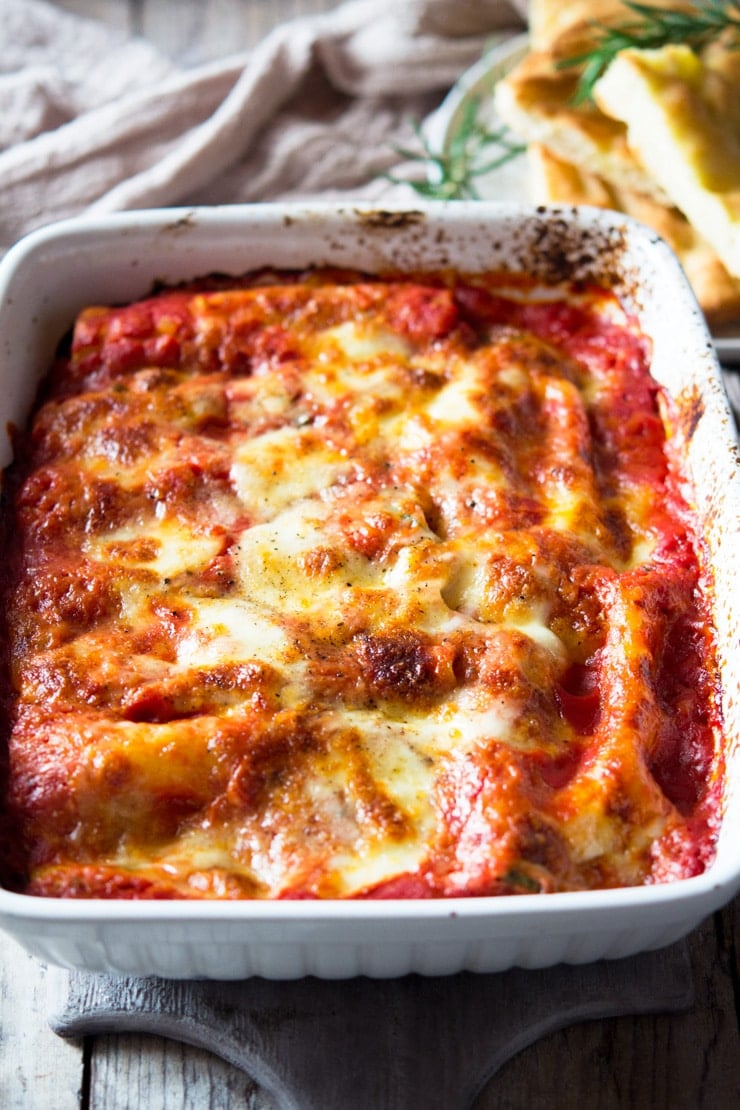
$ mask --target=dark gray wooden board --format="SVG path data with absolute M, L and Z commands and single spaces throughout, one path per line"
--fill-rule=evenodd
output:
M 411 1110 L 455 1110 L 469 1106 L 482 1086 L 511 1057 L 542 1036 L 576 1022 L 613 1016 L 674 1012 L 689 1009 L 694 995 L 687 945 L 683 941 L 668 948 L 620 960 L 536 970 L 517 969 L 492 975 L 465 974 L 427 979 L 416 975 L 390 980 L 359 979 L 331 981 L 312 978 L 278 983 L 260 979 L 232 982 L 121 978 L 74 973 L 64 1009 L 51 1017 L 52 1028 L 62 1036 L 131 1032 L 155 1034 L 207 1049 L 244 1070 L 272 1095 L 281 1110 Z

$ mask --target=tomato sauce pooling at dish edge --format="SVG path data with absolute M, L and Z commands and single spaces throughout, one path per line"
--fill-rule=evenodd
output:
M 5 479 L 6 554 L 2 588 L 8 646 L 4 699 L 8 723 L 3 862 L 6 885 L 31 894 L 66 897 L 230 899 L 444 897 L 567 891 L 662 882 L 698 874 L 713 860 L 722 780 L 721 719 L 707 576 L 681 469 L 669 402 L 649 374 L 649 343 L 610 293 L 590 286 L 539 294 L 521 280 L 447 273 L 375 277 L 319 269 L 294 275 L 263 271 L 231 282 L 216 278 L 160 292 L 127 307 L 89 307 L 76 321 L 70 350 L 53 367 Z

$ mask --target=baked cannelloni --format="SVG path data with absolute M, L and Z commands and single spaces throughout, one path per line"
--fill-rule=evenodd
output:
M 721 721 L 708 579 L 679 448 L 686 429 L 649 373 L 650 345 L 610 292 L 589 286 L 543 290 L 497 275 L 420 274 L 376 276 L 316 269 L 301 273 L 264 272 L 161 290 L 130 306 L 86 308 L 45 382 L 28 429 L 16 434 L 16 461 L 5 474 L 3 604 L 7 648 L 4 687 L 7 757 L 3 849 L 5 885 L 34 895 L 117 898 L 419 898 L 552 892 L 661 882 L 699 874 L 713 858 L 722 774 Z

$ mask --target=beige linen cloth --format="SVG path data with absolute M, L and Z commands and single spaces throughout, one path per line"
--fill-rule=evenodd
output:
M 71 15 L 44 0 L 0 0 L 0 254 L 27 231 L 72 214 L 201 203 L 210 204 L 280 199 L 353 197 L 375 200 L 395 189 L 378 176 L 399 160 L 394 145 L 410 140 L 409 118 L 423 119 L 438 103 L 463 70 L 479 58 L 493 33 L 523 28 L 527 0 L 351 0 L 321 14 L 278 25 L 253 51 L 192 69 L 179 69 L 146 41 L 122 38 L 100 24 Z

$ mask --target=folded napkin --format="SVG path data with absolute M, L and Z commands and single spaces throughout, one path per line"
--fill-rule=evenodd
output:
M 522 29 L 527 0 L 352 0 L 322 14 L 279 24 L 253 51 L 191 69 L 180 69 L 144 41 L 126 39 L 93 22 L 63 12 L 43 0 L 0 0 L 0 253 L 27 231 L 72 214 L 200 203 L 211 204 L 279 199 L 360 197 L 374 201 L 394 188 L 377 176 L 399 159 L 393 146 L 410 141 L 409 117 L 422 118 L 464 70 L 481 55 L 491 34 Z

